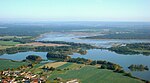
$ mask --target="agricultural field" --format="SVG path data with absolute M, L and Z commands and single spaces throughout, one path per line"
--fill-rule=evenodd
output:
M 1 41 L 0 39 L 0 50 L 3 49 L 10 48 L 18 44 L 21 44 L 19 42 L 7 41 Z
M 58 71 L 56 70 L 52 72 L 48 79 L 51 80 L 51 81 L 57 77 L 59 77 L 63 79 L 64 80 L 78 79 L 79 80 L 83 83 L 98 83 L 96 82 L 103 83 L 113 83 L 111 82 L 116 83 L 143 83 L 142 81 L 128 77 L 123 75 L 124 74 L 119 73 L 115 73 L 112 71 L 104 69 L 98 69 L 97 67 L 93 66 L 86 65 L 80 64 L 71 63 L 68 63 L 64 64 L 56 68 L 57 69 L 61 69 L 61 71 Z M 56 62 L 55 64 L 57 63 L 58 64 L 61 62 Z M 52 64 L 54 64 L 53 62 Z
M 19 67 L 23 65 L 27 65 L 27 63 L 25 62 L 21 62 L 9 60 L 0 59 L 0 70 L 9 69 L 7 68 L 11 69 L 14 68 L 14 69 Z
M 17 44 L 21 44 L 19 42 L 7 41 L 0 41 L 0 46 L 15 46 Z

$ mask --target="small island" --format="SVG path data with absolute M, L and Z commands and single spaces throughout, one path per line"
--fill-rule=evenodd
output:
M 149 70 L 148 66 L 145 66 L 141 64 L 139 65 L 135 65 L 133 64 L 128 67 L 131 71 L 140 71 Z
M 30 55 L 26 57 L 27 60 L 34 61 L 42 61 L 42 58 L 40 56 L 34 55 Z

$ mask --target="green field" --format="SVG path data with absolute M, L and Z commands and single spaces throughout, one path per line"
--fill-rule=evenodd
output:
M 7 41 L 0 41 L 0 46 L 15 46 L 17 44 L 21 44 L 19 42 Z
M 18 67 L 23 65 L 27 65 L 27 63 L 23 62 L 14 61 L 8 60 L 4 60 L 0 59 L 0 70 L 2 70 L 10 68 L 10 69 L 13 68 L 18 68 Z
M 70 67 L 68 68 L 78 67 L 78 68 L 74 69 L 64 70 L 60 71 L 56 71 L 52 72 L 52 74 L 49 78 L 49 80 L 53 80 L 54 78 L 59 77 L 63 78 L 65 80 L 74 79 L 78 79 L 83 83 L 143 83 L 142 81 L 128 77 L 122 75 L 124 74 L 116 73 L 115 73 L 112 71 L 104 69 L 99 69 L 94 66 L 88 66 L 88 65 L 80 67 L 80 69 L 79 66 L 76 66 L 79 64 L 73 64 L 67 63 L 62 66 L 58 67 L 59 68 L 66 68 Z
M 19 38 L 31 38 L 31 36 L 0 36 L 1 39 L 6 39 Z

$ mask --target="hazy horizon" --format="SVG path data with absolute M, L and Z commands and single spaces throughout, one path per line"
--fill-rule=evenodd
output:
M 150 10 L 149 12 L 150 6 L 150 0 L 2 0 L 0 2 L 0 21 L 119 21 L 124 22 L 122 21 L 129 22 L 150 22 Z

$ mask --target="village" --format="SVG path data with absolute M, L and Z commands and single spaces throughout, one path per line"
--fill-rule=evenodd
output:
M 30 72 L 26 72 L 21 70 L 14 70 L 16 71 L 10 70 L 4 70 L 6 71 L 1 71 L 0 74 L 1 77 L 0 82 L 5 83 L 16 83 L 20 82 L 31 83 L 42 83 L 46 81 L 46 78 L 43 76 L 38 75 L 34 74 L 33 73 L 29 71 Z
M 0 75 L 2 78 L 0 80 L 1 83 L 21 83 L 19 82 L 23 83 L 21 82 L 28 83 L 47 83 L 48 82 L 49 83 L 44 76 L 40 76 L 32 73 L 30 72 L 16 71 L 18 70 L 14 71 L 6 70 L 7 71 L 2 71 L 0 74 Z M 78 83 L 80 82 L 76 79 L 71 79 L 73 80 L 69 80 L 65 82 L 66 83 Z M 57 77 L 56 80 L 60 82 L 60 83 L 65 83 L 63 82 L 61 82 L 62 78 Z

